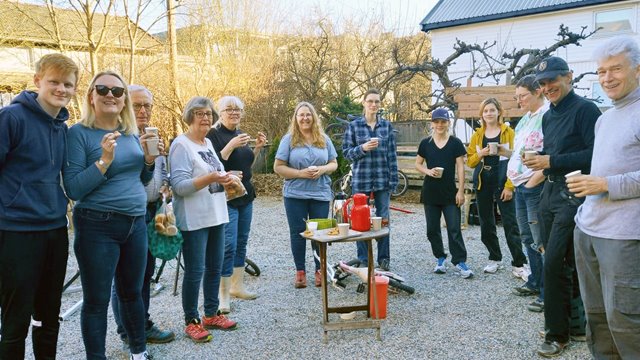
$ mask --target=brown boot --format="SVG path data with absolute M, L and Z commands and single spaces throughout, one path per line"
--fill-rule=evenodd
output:
M 240 299 L 249 300 L 254 300 L 259 296 L 255 293 L 249 292 L 245 289 L 243 281 L 244 275 L 244 267 L 235 267 L 232 274 L 231 279 L 230 295 Z

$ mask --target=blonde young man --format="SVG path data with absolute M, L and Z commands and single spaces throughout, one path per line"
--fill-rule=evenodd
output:
M 0 198 L 0 300 L 1 318 L 0 359 L 25 359 L 25 339 L 33 316 L 32 342 L 34 358 L 55 358 L 59 326 L 59 313 L 69 248 L 66 216 L 67 200 L 61 186 L 60 174 L 66 152 L 67 124 L 69 113 L 65 107 L 75 93 L 78 79 L 78 66 L 69 58 L 60 54 L 50 54 L 41 58 L 36 64 L 35 84 L 38 92 L 24 91 L 17 96 L 9 106 L 0 110 Z

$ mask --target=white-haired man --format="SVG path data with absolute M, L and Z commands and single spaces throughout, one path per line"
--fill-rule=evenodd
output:
M 593 52 L 598 65 L 597 72 L 600 84 L 605 93 L 613 102 L 613 107 L 600 116 L 595 127 L 595 141 L 590 174 L 571 178 L 567 182 L 569 190 L 578 197 L 587 197 L 578 210 L 574 237 L 576 263 L 587 319 L 587 342 L 594 359 L 640 359 L 640 228 L 637 224 L 640 214 L 640 89 L 639 85 L 640 67 L 640 49 L 636 41 L 628 37 L 618 37 L 605 42 Z

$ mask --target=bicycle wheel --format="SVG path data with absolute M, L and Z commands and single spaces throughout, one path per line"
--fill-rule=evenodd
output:
M 415 289 L 412 287 L 396 280 L 394 279 L 389 278 L 389 287 L 398 292 L 404 292 L 410 295 L 415 293 Z
M 245 258 L 245 272 L 252 276 L 258 277 L 261 273 L 260 269 L 255 262 L 254 262 L 248 258 Z
M 406 175 L 403 171 L 399 170 L 398 171 L 398 179 L 399 181 L 397 187 L 392 191 L 391 196 L 394 197 L 403 196 L 401 195 L 405 194 L 408 189 L 408 179 Z

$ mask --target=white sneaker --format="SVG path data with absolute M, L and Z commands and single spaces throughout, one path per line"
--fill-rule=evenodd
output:
M 447 269 L 446 268 L 445 258 L 444 257 L 442 258 L 438 258 L 436 262 L 436 265 L 433 272 L 437 274 L 445 274 Z
M 521 267 L 512 267 L 512 273 L 514 277 L 519 278 L 526 282 L 528 281 L 528 277 L 531 273 L 529 268 L 527 264 L 525 264 Z
M 467 278 L 471 278 L 473 277 L 473 273 L 468 267 L 465 262 L 461 262 L 456 265 L 456 268 L 459 273 L 460 273 L 461 277 L 467 279 Z
M 486 273 L 495 274 L 498 270 L 503 268 L 501 261 L 496 261 L 490 260 L 488 265 L 485 266 L 483 270 Z

